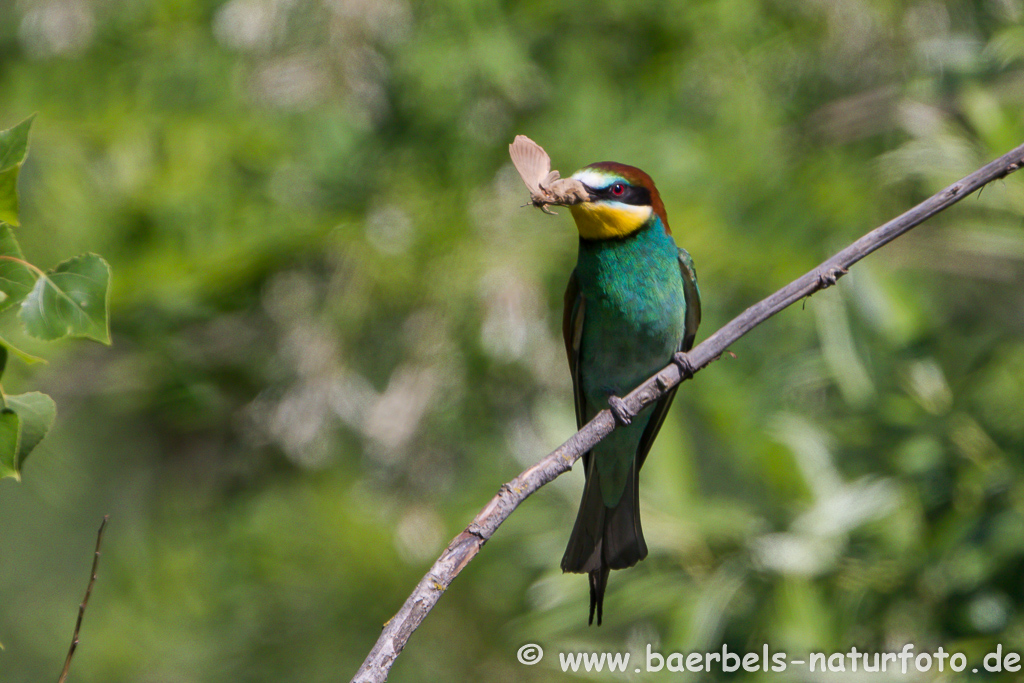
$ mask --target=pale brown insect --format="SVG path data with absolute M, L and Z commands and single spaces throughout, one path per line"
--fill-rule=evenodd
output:
M 551 170 L 550 158 L 543 148 L 529 138 L 523 135 L 517 135 L 509 148 L 510 156 L 519 174 L 530 192 L 532 204 L 547 213 L 554 214 L 547 207 L 551 205 L 570 205 L 582 203 L 590 200 L 589 194 L 581 182 L 572 178 L 561 179 L 558 170 Z

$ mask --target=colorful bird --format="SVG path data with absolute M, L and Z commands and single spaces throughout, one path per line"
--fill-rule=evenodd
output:
M 580 235 L 577 265 L 569 280 L 565 296 L 563 332 L 574 389 L 577 423 L 580 428 L 608 404 L 621 425 L 583 457 L 586 481 L 578 515 L 561 564 L 562 571 L 590 574 L 590 623 L 602 621 L 604 596 L 610 571 L 633 566 L 648 555 L 639 517 L 639 473 L 675 395 L 674 387 L 651 408 L 629 420 L 619 397 L 637 386 L 671 361 L 686 362 L 675 354 L 691 349 L 701 316 L 700 297 L 692 258 L 672 238 L 663 203 L 651 178 L 639 168 L 613 162 L 599 162 L 583 168 L 567 180 L 582 183 L 588 198 L 569 206 Z

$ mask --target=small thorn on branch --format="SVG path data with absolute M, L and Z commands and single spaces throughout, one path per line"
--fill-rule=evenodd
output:
M 721 360 L 725 356 L 731 357 L 732 359 L 736 359 L 737 355 L 733 352 L 727 349 L 726 349 L 712 358 L 710 362 L 715 362 Z
M 1012 162 L 1005 166 L 999 174 L 994 179 L 1003 179 L 1008 175 L 1020 169 L 1024 164 L 1024 158 L 1021 158 L 1020 160 Z
M 849 272 L 846 267 L 838 266 L 834 266 L 818 273 L 820 289 L 824 289 L 834 285 L 837 283 L 838 279 Z

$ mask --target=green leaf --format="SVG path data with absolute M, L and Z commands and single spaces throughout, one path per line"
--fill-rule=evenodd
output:
M 0 220 L 15 226 L 20 226 L 18 215 L 19 209 L 19 202 L 17 190 L 17 184 L 20 167 L 16 167 L 9 170 L 0 172 Z
M 17 184 L 21 166 L 27 154 L 29 133 L 35 114 L 11 129 L 0 131 L 0 220 L 15 226 L 19 225 L 18 211 L 19 207 Z
M 38 279 L 22 303 L 20 314 L 28 332 L 39 339 L 52 340 L 68 335 L 90 338 L 105 344 L 110 344 L 108 308 L 110 269 L 106 261 L 96 254 L 85 254 L 62 262 Z
M 4 171 L 22 164 L 27 154 L 29 132 L 35 113 L 14 127 L 0 132 L 0 171 Z
M 56 416 L 56 407 L 54 402 L 48 395 L 38 392 L 30 392 L 25 394 L 6 396 L 6 407 L 0 413 L 0 477 L 13 477 L 20 480 L 20 472 L 25 459 L 44 437 L 52 426 Z
M 40 363 L 46 364 L 47 360 L 29 353 L 19 348 L 4 337 L 0 337 L 0 345 L 5 351 L 5 355 L 8 351 L 12 353 L 25 363 L 31 365 L 31 364 Z
M 0 478 L 12 477 L 20 481 L 20 469 L 21 461 L 19 457 L 20 418 L 12 409 L 6 408 L 0 411 Z
M 24 394 L 6 396 L 7 407 L 17 413 L 21 422 L 19 445 L 19 455 L 22 462 L 46 435 L 52 426 L 56 416 L 56 405 L 52 398 L 46 394 L 39 392 L 29 392 Z
M 0 294 L 4 295 L 0 300 L 0 312 L 23 300 L 31 290 L 37 279 L 37 275 L 26 263 L 20 247 L 10 226 L 0 222 Z

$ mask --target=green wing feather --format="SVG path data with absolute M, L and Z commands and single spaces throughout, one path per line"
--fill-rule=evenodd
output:
M 681 276 L 683 281 L 686 310 L 685 314 L 684 335 L 679 348 L 681 352 L 689 351 L 692 347 L 701 318 L 701 304 L 696 272 L 691 255 L 684 248 L 679 248 L 679 264 Z M 640 440 L 637 453 L 638 465 L 642 466 L 669 410 L 679 385 L 677 384 L 655 403 L 650 420 Z
M 679 248 L 679 264 L 684 287 L 684 293 L 686 305 L 686 314 L 684 338 L 680 350 L 685 352 L 691 349 L 701 320 L 701 306 L 700 295 L 696 272 L 691 255 L 684 248 Z
M 585 309 L 585 301 L 580 291 L 575 269 L 570 276 L 564 297 L 563 320 L 563 337 L 566 348 L 573 385 L 575 406 L 578 429 L 582 428 L 586 421 L 586 407 L 582 389 L 579 358 Z

